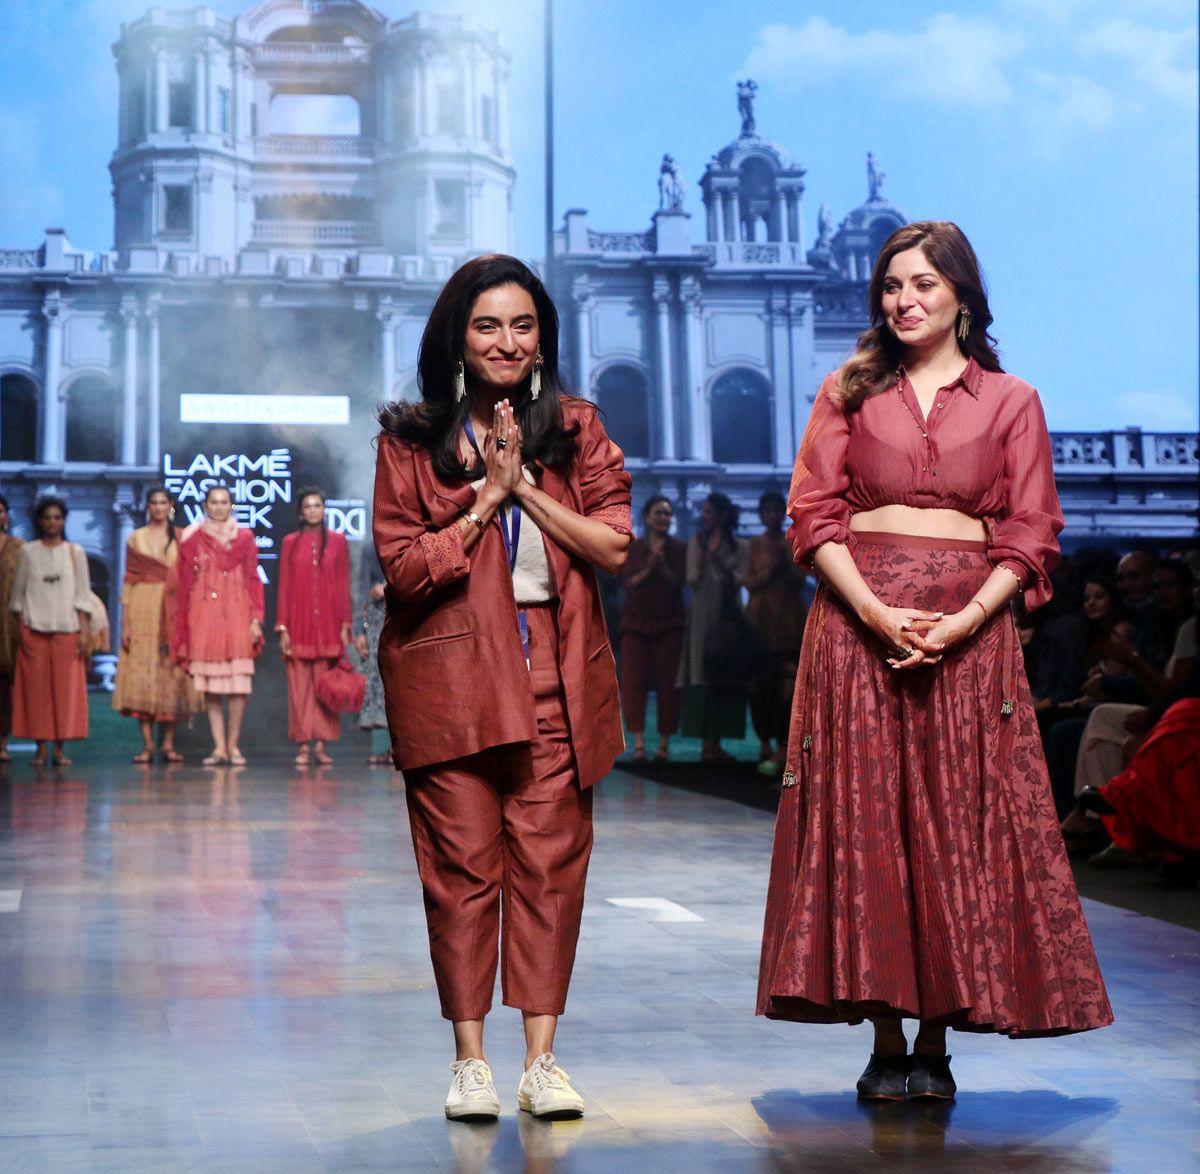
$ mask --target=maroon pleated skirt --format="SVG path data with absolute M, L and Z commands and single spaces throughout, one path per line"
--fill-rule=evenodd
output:
M 879 640 L 824 586 L 807 620 L 768 890 L 757 1012 L 773 1018 L 826 1024 L 897 1015 L 942 1023 L 960 1029 L 1023 1036 L 1056 1035 L 1102 1027 L 1113 1017 L 1064 848 L 1011 613 L 1005 610 L 931 669 L 892 670 Z M 984 543 L 858 532 L 850 538 L 857 566 L 877 596 L 888 604 L 951 612 L 962 608 L 991 572 Z

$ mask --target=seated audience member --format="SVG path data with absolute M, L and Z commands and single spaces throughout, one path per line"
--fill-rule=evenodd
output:
M 1098 788 L 1123 768 L 1122 751 L 1130 732 L 1130 719 L 1147 707 L 1118 703 L 1105 703 L 1095 707 L 1089 716 L 1083 733 L 1075 768 L 1073 793 L 1076 797 L 1089 788 Z M 1135 654 L 1128 662 L 1135 672 L 1144 691 L 1152 702 L 1170 698 L 1183 688 L 1195 670 L 1197 657 L 1197 617 L 1193 613 L 1179 628 L 1171 656 L 1162 672 L 1155 668 L 1144 658 Z M 1200 603 L 1200 584 L 1192 590 Z
M 1173 702 L 1137 749 L 1127 767 L 1099 788 L 1087 788 L 1063 828 L 1098 816 L 1113 843 L 1090 860 L 1100 867 L 1122 867 L 1147 854 L 1175 866 L 1171 871 L 1193 882 L 1200 873 L 1200 742 L 1200 698 L 1193 697 Z
M 1139 614 L 1153 606 L 1153 571 L 1156 557 L 1145 550 L 1138 549 L 1129 552 L 1120 559 L 1116 569 L 1116 582 L 1124 609 L 1132 614 Z

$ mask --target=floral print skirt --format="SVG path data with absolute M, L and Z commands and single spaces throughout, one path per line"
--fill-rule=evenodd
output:
M 1105 1026 L 1113 1018 L 1062 840 L 1011 612 L 1005 610 L 931 668 L 896 671 L 887 665 L 883 644 L 824 586 L 808 618 L 798 676 L 768 892 L 757 1011 L 771 1018 L 823 1023 L 901 1016 L 942 1023 L 959 1029 L 1022 1036 L 1057 1035 Z M 962 608 L 991 572 L 984 543 L 855 532 L 850 541 L 856 564 L 876 595 L 886 604 L 950 612 Z

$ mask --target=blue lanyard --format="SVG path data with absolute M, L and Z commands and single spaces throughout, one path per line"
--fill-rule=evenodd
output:
M 499 512 L 500 528 L 510 569 L 510 575 L 515 572 L 520 537 L 522 514 L 518 504 L 512 500 L 507 513 L 503 506 Z M 527 613 L 523 610 L 518 608 L 518 625 L 527 666 L 530 667 L 530 650 Z M 478 457 L 483 460 L 482 454 L 477 444 L 472 421 L 468 415 L 465 424 L 465 429 L 468 440 Z

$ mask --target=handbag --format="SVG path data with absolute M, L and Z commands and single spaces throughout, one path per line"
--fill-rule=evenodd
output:
M 711 684 L 742 688 L 761 672 L 765 654 L 765 647 L 759 632 L 744 615 L 737 597 L 736 588 L 728 587 L 723 594 L 720 617 L 705 636 L 703 648 L 703 667 L 706 680 Z
M 328 709 L 338 713 L 355 713 L 361 710 L 366 690 L 366 678 L 353 667 L 344 655 L 336 665 L 323 672 L 316 681 L 315 690 L 318 700 Z

